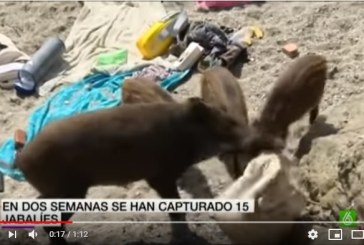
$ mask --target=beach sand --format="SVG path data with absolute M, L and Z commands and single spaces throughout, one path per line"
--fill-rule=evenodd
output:
M 209 20 L 214 23 L 235 28 L 256 24 L 263 28 L 265 35 L 263 39 L 255 41 L 248 51 L 251 61 L 243 66 L 240 82 L 245 94 L 251 117 L 259 110 L 266 95 L 278 75 L 291 59 L 281 52 L 282 45 L 288 41 L 298 42 L 300 53 L 315 52 L 327 57 L 332 76 L 328 81 L 321 109 L 335 108 L 355 95 L 363 93 L 364 83 L 362 64 L 364 43 L 362 39 L 364 12 L 362 11 L 363 3 L 298 3 L 266 3 L 260 6 L 248 5 L 244 8 L 236 8 L 226 11 L 203 13 L 197 12 L 190 8 L 189 15 L 192 20 Z M 44 3 L 0 3 L 0 32 L 10 37 L 21 50 L 30 54 L 38 48 L 47 36 L 58 35 L 65 39 L 81 7 L 78 2 L 60 3 L 52 2 Z M 168 242 L 170 234 L 170 226 L 166 224 L 161 225 L 151 224 L 119 225 L 93 224 L 84 225 L 76 224 L 68 228 L 77 231 L 87 230 L 89 238 L 71 238 L 70 241 L 76 241 L 82 244 L 125 244 L 129 242 Z M 222 164 L 215 159 L 198 164 L 208 180 L 203 184 L 203 178 L 191 170 L 184 175 L 180 184 L 182 197 L 191 197 L 191 191 L 198 197 L 216 196 L 231 182 Z M 42 101 L 35 98 L 18 99 L 13 92 L 0 90 L 0 123 L 1 127 L 0 142 L 13 135 L 14 129 L 25 128 L 28 115 Z M 89 190 L 88 198 L 141 198 L 158 197 L 143 181 L 123 187 L 96 187 Z M 5 192 L 0 194 L 0 198 L 32 198 L 38 195 L 27 183 L 22 183 L 6 178 Z M 216 224 L 190 224 L 190 228 L 211 243 L 230 243 Z M 108 215 L 75 215 L 73 219 L 95 221 L 127 219 L 132 220 L 168 220 L 168 215 Z M 187 97 L 198 94 L 197 78 L 177 89 L 177 97 Z M 0 244 L 19 244 L 21 237 L 27 237 L 27 231 L 19 231 L 17 239 L 9 240 L 5 231 L 0 231 Z M 46 237 L 42 229 L 38 228 L 39 239 L 35 241 L 28 238 L 20 244 L 44 244 Z M 198 215 L 188 214 L 188 220 L 209 220 L 209 216 L 205 214 Z

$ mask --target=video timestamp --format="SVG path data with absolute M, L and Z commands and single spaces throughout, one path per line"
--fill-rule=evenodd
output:
M 49 237 L 52 238 L 87 238 L 88 236 L 88 231 L 50 231 L 49 233 Z

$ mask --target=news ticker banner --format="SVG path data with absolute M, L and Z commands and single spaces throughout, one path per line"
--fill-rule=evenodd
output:
M 255 205 L 254 200 L 226 199 L 3 199 L 1 202 L 1 219 L 0 224 L 6 224 L 14 226 L 21 226 L 27 224 L 46 226 L 62 225 L 61 216 L 62 213 L 220 213 L 228 212 L 233 213 L 252 213 L 255 209 Z

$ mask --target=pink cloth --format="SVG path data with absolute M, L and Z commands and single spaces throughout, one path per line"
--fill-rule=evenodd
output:
M 197 2 L 197 6 L 201 8 L 209 8 L 214 7 L 212 8 L 217 8 L 222 7 L 220 8 L 228 7 L 232 7 L 241 5 L 245 2 L 249 2 L 246 0 L 244 1 L 195 1 Z

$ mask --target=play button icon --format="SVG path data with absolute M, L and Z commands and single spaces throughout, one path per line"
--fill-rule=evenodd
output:
M 16 231 L 14 231 L 14 233 L 10 231 L 8 233 L 8 238 L 14 237 L 15 239 L 16 237 Z

